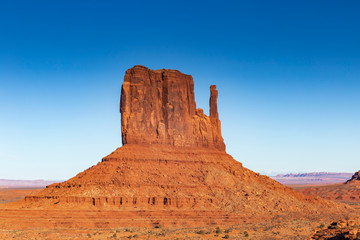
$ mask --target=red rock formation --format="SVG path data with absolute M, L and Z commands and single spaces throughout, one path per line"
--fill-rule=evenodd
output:
M 53 184 L 35 196 L 26 197 L 24 207 L 83 207 L 139 210 L 168 209 L 178 209 L 214 210 L 231 212 L 235 214 L 267 216 L 280 213 L 315 214 L 347 210 L 345 206 L 320 199 L 307 197 L 267 177 L 245 168 L 224 151 L 225 147 L 221 133 L 217 107 L 217 91 L 215 86 L 210 86 L 210 116 L 206 116 L 201 109 L 196 109 L 192 77 L 173 70 L 150 70 L 140 65 L 127 71 L 122 89 L 120 110 L 122 117 L 122 128 L 123 146 L 104 158 L 101 162 L 65 182 Z
M 360 184 L 360 171 L 356 172 L 352 177 L 352 178 L 345 182 L 347 183 L 344 184 Z
M 217 110 L 217 92 L 215 84 L 211 86 L 210 109 L 210 117 L 206 116 L 201 109 L 196 109 L 194 93 L 194 85 L 192 77 L 175 70 L 151 70 L 142 66 L 136 66 L 127 70 L 122 88 L 120 110 L 122 117 L 122 136 L 123 144 L 162 144 L 186 147 L 203 147 L 216 148 L 221 150 L 225 150 L 225 145 L 221 133 L 221 128 Z
M 342 219 L 338 221 L 332 222 L 327 228 L 323 229 L 319 229 L 308 238 L 308 239 L 315 240 L 355 240 L 360 239 L 360 219 L 358 216 L 357 218 L 349 219 Z

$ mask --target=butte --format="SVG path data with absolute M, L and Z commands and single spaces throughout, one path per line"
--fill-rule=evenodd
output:
M 218 92 L 215 85 L 210 86 L 210 113 L 208 117 L 201 109 L 196 107 L 194 92 L 194 82 L 192 77 L 175 70 L 151 70 L 143 66 L 136 66 L 126 71 L 121 93 L 120 111 L 121 115 L 121 132 L 123 145 L 107 156 L 100 162 L 65 182 L 52 184 L 36 195 L 27 197 L 16 204 L 22 208 L 37 209 L 95 209 L 125 211 L 138 211 L 143 213 L 142 217 L 146 219 L 146 212 L 161 211 L 164 216 L 176 210 L 179 215 L 174 221 L 178 223 L 190 213 L 200 212 L 196 221 L 208 224 L 211 219 L 215 220 L 218 215 L 205 212 L 221 212 L 225 217 L 223 223 L 237 223 L 229 216 L 241 216 L 246 219 L 251 217 L 263 219 L 278 215 L 309 216 L 339 213 L 347 210 L 347 206 L 318 198 L 306 196 L 267 177 L 251 171 L 227 154 L 222 136 L 217 104 Z

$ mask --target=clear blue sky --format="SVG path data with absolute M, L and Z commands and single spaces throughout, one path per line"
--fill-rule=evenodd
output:
M 219 91 L 219 112 L 228 153 L 254 171 L 270 174 L 276 172 L 340 171 L 353 172 L 360 169 L 360 1 L 304 1 L 154 1 L 50 1 L 46 0 L 22 1 L 12 0 L 0 2 L 0 178 L 23 179 L 66 179 L 96 163 L 121 145 L 119 103 L 121 86 L 126 69 L 138 64 L 154 69 L 167 68 L 179 70 L 194 77 L 197 106 L 208 112 L 209 86 L 216 83 Z

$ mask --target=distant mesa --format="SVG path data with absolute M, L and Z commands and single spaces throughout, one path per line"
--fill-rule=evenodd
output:
M 330 177 L 334 177 L 332 178 L 339 177 L 343 177 L 349 174 L 350 173 L 344 173 L 326 172 L 310 172 L 308 173 L 298 173 L 280 174 L 276 175 L 276 177 L 300 177 L 298 178 L 307 177 L 325 177 L 323 176 Z
M 279 174 L 271 178 L 283 184 L 288 185 L 294 186 L 295 185 L 321 185 L 330 184 L 343 183 L 349 179 L 354 174 L 352 173 L 346 173 L 326 172 L 312 172 L 308 173 L 295 173 L 283 174 Z
M 100 162 L 65 182 L 52 184 L 35 196 L 27 196 L 21 204 L 25 207 L 39 208 L 100 208 L 142 210 L 211 210 L 241 215 L 245 217 L 252 216 L 268 217 L 274 214 L 285 213 L 293 213 L 305 215 L 340 212 L 346 210 L 347 206 L 320 199 L 305 196 L 267 177 L 254 172 L 244 167 L 225 152 L 225 145 L 222 136 L 217 103 L 218 93 L 215 85 L 210 86 L 209 117 L 195 105 L 194 84 L 192 77 L 175 70 L 151 70 L 143 66 L 136 66 L 126 71 L 121 93 L 120 111 L 121 115 L 121 131 L 123 146 L 104 158 Z
M 319 196 L 326 199 L 339 201 L 342 202 L 353 202 L 360 203 L 360 171 L 359 171 L 352 175 L 350 179 L 345 182 L 344 181 L 341 183 L 321 186 L 304 187 L 296 190 L 306 195 L 313 196 Z
M 48 185 L 55 183 L 63 182 L 60 180 L 52 180 L 54 181 L 48 180 L 41 180 L 43 179 L 35 180 L 18 180 L 4 179 L 0 179 L 0 188 L 44 188 Z

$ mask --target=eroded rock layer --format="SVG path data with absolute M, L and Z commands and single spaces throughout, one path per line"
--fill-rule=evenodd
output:
M 147 145 L 141 146 L 133 144 L 127 144 L 105 157 L 103 161 L 81 173 L 66 182 L 53 184 L 36 196 L 29 196 L 25 200 L 30 206 L 44 206 L 44 202 L 49 206 L 72 206 L 76 204 L 86 207 L 94 207 L 124 209 L 188 209 L 207 210 L 212 209 L 223 210 L 236 213 L 259 214 L 272 214 L 288 212 L 297 213 L 312 213 L 326 211 L 330 208 L 344 210 L 344 206 L 335 204 L 322 200 L 304 196 L 287 187 L 280 184 L 268 177 L 253 172 L 245 168 L 225 152 L 217 149 L 166 146 L 162 145 Z

